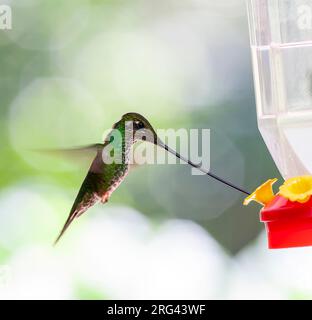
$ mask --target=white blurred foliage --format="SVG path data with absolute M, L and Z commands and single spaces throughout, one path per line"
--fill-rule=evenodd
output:
M 131 209 L 123 207 L 119 208 L 109 208 L 106 215 L 101 212 L 87 225 L 86 232 L 79 237 L 79 241 L 76 240 L 75 252 L 71 258 L 79 271 L 82 278 L 87 279 L 88 283 L 100 288 L 106 288 L 113 298 L 122 299 L 174 299 L 204 299 L 215 297 L 218 293 L 218 289 L 221 284 L 226 258 L 219 246 L 213 241 L 203 229 L 193 223 L 186 221 L 172 220 L 154 229 L 147 219 L 137 212 Z
M 298 297 L 308 298 L 312 298 L 312 247 L 307 247 L 272 250 L 268 250 L 265 232 L 264 231 L 255 244 L 249 246 L 236 258 L 237 266 L 240 270 L 241 279 L 237 278 L 234 273 L 233 280 L 233 287 L 231 289 L 231 297 L 242 298 L 255 297 L 265 299 L 281 298 L 286 299 Z
M 31 233 L 41 227 L 57 234 L 57 227 L 46 219 L 49 208 L 49 201 L 43 199 L 36 191 L 32 190 L 33 195 L 27 194 L 29 187 L 10 196 L 3 194 L 1 198 L 1 216 L 3 229 L 8 231 L 2 235 L 0 244 L 9 246 L 10 241 L 14 242 L 14 238 L 21 237 L 25 242 L 19 241 L 19 246 L 15 248 L 13 256 L 5 262 L 11 269 L 12 277 L 7 286 L 0 289 L 0 298 L 75 298 L 73 291 L 76 285 L 75 281 L 82 282 L 102 293 L 115 298 L 185 298 L 194 299 L 215 298 L 219 293 L 227 257 L 222 250 L 201 227 L 191 222 L 180 220 L 171 220 L 157 227 L 153 226 L 143 215 L 132 209 L 124 207 L 97 206 L 93 212 L 87 223 L 83 224 L 84 217 L 76 221 L 56 248 L 52 248 L 51 242 L 47 238 L 31 242 Z M 82 223 L 83 229 L 78 234 L 75 224 Z M 32 216 L 38 218 L 39 214 L 44 215 L 42 219 L 35 221 Z M 18 227 L 26 232 L 28 237 L 19 232 Z M 23 192 L 26 196 L 22 197 Z
M 282 250 L 268 250 L 264 234 L 234 258 L 230 258 L 208 233 L 195 223 L 185 220 L 169 220 L 159 225 L 154 225 L 140 213 L 128 207 L 117 207 L 109 204 L 105 206 L 97 205 L 85 215 L 74 222 L 56 248 L 52 248 L 52 242 L 66 217 L 68 207 L 65 200 L 56 199 L 56 190 L 38 185 L 30 185 L 26 183 L 15 192 L 3 191 L 0 195 L 0 210 L 1 224 L 0 245 L 2 249 L 10 250 L 13 254 L 4 261 L 10 272 L 5 284 L 0 286 L 0 299 L 14 298 L 19 299 L 71 299 L 81 297 L 77 289 L 81 286 L 97 293 L 98 297 L 122 299 L 284 299 L 300 297 L 310 298 L 312 294 L 312 269 L 311 247 Z M 60 210 L 65 213 L 60 221 Z M 56 208 L 54 202 L 58 203 Z
M 286 299 L 298 296 L 312 298 L 312 248 L 308 247 L 272 250 L 267 250 L 267 242 L 265 233 L 264 231 L 256 243 L 247 247 L 237 258 L 238 266 L 246 271 L 246 278 L 251 277 L 251 279 L 257 280 L 257 283 L 261 282 L 263 289 L 266 285 L 267 290 L 261 291 L 257 291 L 256 287 L 253 288 L 254 281 L 248 281 L 249 285 L 245 289 L 245 294 L 254 291 L 258 296 L 272 298 L 282 298 Z
M 58 224 L 57 215 L 57 208 L 64 206 L 64 198 L 60 196 L 56 196 L 55 189 L 49 187 L 45 188 L 34 184 L 25 183 L 10 189 L 5 190 L 0 193 L 0 217 L 1 223 L 0 242 L 0 246 L 4 249 L 13 251 L 37 242 L 46 241 L 51 235 L 52 242 L 53 232 L 50 227 L 56 228 Z
M 16 252 L 10 261 L 8 265 L 10 269 L 10 277 L 5 285 L 0 288 L 0 299 L 37 299 L 41 300 L 48 299 L 68 299 L 73 297 L 73 280 L 71 271 L 68 265 L 64 264 L 62 257 L 55 254 L 52 250 L 51 246 L 36 246 L 26 247 Z

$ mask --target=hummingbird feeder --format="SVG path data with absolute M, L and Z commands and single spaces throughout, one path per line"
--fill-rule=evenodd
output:
M 307 246 L 312 245 L 312 176 L 304 176 L 287 179 L 281 187 L 278 194 L 274 195 L 272 188 L 277 179 L 270 179 L 259 187 L 249 196 L 245 199 L 244 204 L 247 205 L 252 201 L 260 203 L 263 207 L 260 212 L 260 220 L 265 224 L 268 238 L 268 244 L 270 249 Z
M 261 186 L 244 201 L 245 205 L 253 200 L 261 203 L 263 207 L 260 212 L 260 219 L 266 227 L 269 248 L 282 248 L 306 246 L 312 245 L 312 172 L 312 149 L 308 142 L 312 140 L 312 3 L 306 1 L 296 0 L 247 0 L 254 80 L 256 98 L 258 123 L 259 129 L 271 155 L 285 181 L 277 194 L 273 194 L 272 187 L 276 179 L 269 180 Z

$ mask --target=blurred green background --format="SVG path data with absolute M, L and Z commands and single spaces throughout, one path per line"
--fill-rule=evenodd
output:
M 259 221 L 257 205 L 243 207 L 241 195 L 204 176 L 192 176 L 190 168 L 184 165 L 149 165 L 134 169 L 105 206 L 97 205 L 76 221 L 56 248 L 51 245 L 67 216 L 78 189 L 88 169 L 89 162 L 80 159 L 41 155 L 30 149 L 76 146 L 102 141 L 102 133 L 128 111 L 141 112 L 157 128 L 211 128 L 211 170 L 251 191 L 267 178 L 280 176 L 265 146 L 257 128 L 248 32 L 245 4 L 243 0 L 131 0 L 78 0 L 74 1 L 22 0 L 0 1 L 0 5 L 7 4 L 12 7 L 12 30 L 0 30 L 0 243 L 0 298 L 62 298 L 66 299 L 151 298 L 309 298 L 312 294 L 310 248 L 285 251 L 268 251 L 262 225 Z

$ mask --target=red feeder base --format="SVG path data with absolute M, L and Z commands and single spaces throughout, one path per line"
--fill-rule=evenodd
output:
M 307 203 L 292 202 L 280 196 L 277 196 L 260 211 L 260 220 L 265 223 L 267 232 L 268 241 L 268 245 L 270 249 L 295 247 L 312 246 L 312 197 Z

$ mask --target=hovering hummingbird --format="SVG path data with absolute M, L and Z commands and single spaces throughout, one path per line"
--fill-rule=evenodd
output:
M 74 219 L 79 217 L 89 208 L 98 202 L 106 203 L 112 194 L 125 178 L 128 173 L 130 164 L 129 161 L 130 152 L 133 144 L 140 140 L 152 143 L 164 149 L 190 165 L 222 183 L 243 193 L 249 195 L 249 192 L 242 189 L 204 169 L 187 159 L 183 157 L 160 140 L 149 121 L 141 115 L 137 113 L 125 113 L 118 122 L 114 124 L 113 129 L 106 138 L 104 144 L 96 144 L 84 147 L 83 149 L 88 149 L 95 150 L 97 153 L 83 182 L 78 193 L 65 224 L 55 242 L 55 244 L 59 241 L 62 236 Z M 105 148 L 113 141 L 112 134 L 113 130 L 118 130 L 121 136 L 121 142 L 117 145 L 123 160 L 119 163 L 107 163 L 103 160 L 105 156 Z M 126 124 L 131 122 L 131 132 Z M 136 134 L 140 130 L 139 139 Z

